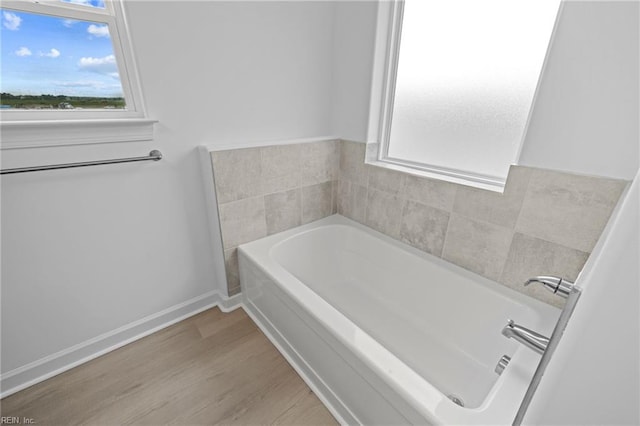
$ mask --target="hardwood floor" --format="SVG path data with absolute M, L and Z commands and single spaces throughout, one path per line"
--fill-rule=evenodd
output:
M 214 308 L 8 397 L 1 401 L 1 415 L 32 419 L 37 425 L 77 425 L 165 424 L 184 425 L 219 424 L 336 425 L 336 421 L 287 362 L 241 309 L 225 314 Z

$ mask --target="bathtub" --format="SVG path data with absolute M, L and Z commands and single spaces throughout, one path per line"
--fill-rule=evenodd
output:
M 500 334 L 508 318 L 548 336 L 552 331 L 560 311 L 466 270 L 415 249 L 341 216 L 335 215 L 325 219 L 239 246 L 240 279 L 245 310 L 294 367 L 339 421 L 344 424 L 511 424 L 540 359 L 533 351 Z M 511 356 L 511 361 L 500 376 L 493 370 L 503 355 Z

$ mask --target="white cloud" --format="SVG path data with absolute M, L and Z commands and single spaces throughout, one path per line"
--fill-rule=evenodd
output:
M 75 24 L 79 21 L 77 21 L 72 19 L 64 19 L 62 22 L 64 27 L 70 28 Z
M 60 51 L 54 48 L 53 47 L 48 53 L 40 53 L 40 56 L 43 56 L 52 58 L 56 58 L 60 56 Z
M 20 47 L 15 53 L 16 55 L 21 57 L 30 56 L 32 55 L 32 52 L 26 47 Z
M 3 12 L 3 23 L 4 27 L 10 30 L 18 30 L 22 20 L 19 16 L 13 13 L 4 11 L 6 12 Z
M 104 0 L 61 0 L 68 3 L 70 3 L 77 4 L 87 6 L 100 8 L 104 8 L 105 6 Z
M 83 70 L 111 76 L 117 75 L 117 67 L 116 60 L 114 55 L 109 55 L 101 58 L 87 57 L 82 57 L 77 65 Z
M 107 25 L 100 26 L 93 24 L 92 24 L 88 26 L 87 31 L 88 33 L 93 35 L 97 37 L 109 37 L 109 30 Z

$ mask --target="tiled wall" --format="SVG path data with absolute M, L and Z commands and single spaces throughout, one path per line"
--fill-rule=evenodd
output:
M 515 166 L 511 168 L 504 193 L 502 194 L 415 176 L 364 164 L 365 144 L 343 141 L 341 145 L 338 190 L 338 213 L 355 220 L 401 241 L 546 302 L 559 306 L 564 302 L 539 286 L 523 287 L 522 283 L 528 278 L 536 275 L 556 275 L 575 280 L 601 233 L 627 182 L 605 178 L 582 176 L 552 171 Z
M 225 263 L 229 296 L 240 292 L 238 273 L 237 246 L 244 243 L 334 214 L 337 210 L 337 199 L 336 195 L 339 158 L 339 141 L 324 141 L 309 143 L 217 151 L 211 152 L 225 258 Z
M 229 295 L 240 292 L 236 248 L 240 244 L 319 219 L 337 212 L 394 238 L 548 303 L 561 306 L 563 300 L 536 286 L 522 287 L 527 278 L 537 275 L 558 275 L 574 281 L 587 259 L 627 183 L 624 181 L 515 166 L 511 168 L 504 193 L 497 193 L 411 175 L 364 164 L 366 144 L 346 141 L 319 142 L 211 152 L 220 217 Z

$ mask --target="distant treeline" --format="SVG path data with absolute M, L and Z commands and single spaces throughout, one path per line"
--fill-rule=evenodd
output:
M 121 109 L 125 107 L 125 100 L 121 97 L 97 97 L 54 95 L 45 94 L 39 95 L 16 95 L 9 93 L 0 93 L 0 103 L 3 108 L 30 109 L 69 109 L 80 108 Z

